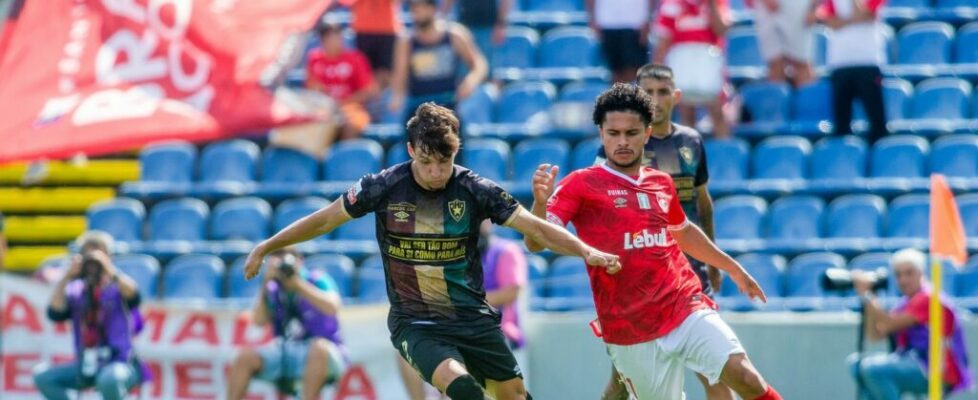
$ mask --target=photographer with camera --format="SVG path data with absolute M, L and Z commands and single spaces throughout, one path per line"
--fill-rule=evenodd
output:
M 341 299 L 335 282 L 324 271 L 304 269 L 302 256 L 293 248 L 287 248 L 268 255 L 265 275 L 253 309 L 253 322 L 260 327 L 271 323 L 276 338 L 275 342 L 258 349 L 243 349 L 235 359 L 231 367 L 227 391 L 229 400 L 238 400 L 244 398 L 252 377 L 274 383 L 282 394 L 295 395 L 297 381 L 301 380 L 301 399 L 317 399 L 321 389 L 341 376 L 346 366 L 346 359 L 339 336 L 339 325 L 336 317 L 341 305 Z
M 122 399 L 132 387 L 148 376 L 134 354 L 133 339 L 143 323 L 138 315 L 140 296 L 136 282 L 116 269 L 109 255 L 113 238 L 104 232 L 92 231 L 79 238 L 80 253 L 74 256 L 66 273 L 56 284 L 47 312 L 49 318 L 54 322 L 71 321 L 76 359 L 70 362 L 54 365 L 42 364 L 35 369 L 34 382 L 39 391 L 47 399 L 68 400 L 68 389 L 76 390 L 94 387 L 104 400 Z
M 881 287 L 885 287 L 885 274 L 852 271 L 851 276 L 852 285 L 860 297 L 864 310 L 865 334 L 871 341 L 878 341 L 891 336 L 896 347 L 891 353 L 870 355 L 854 354 L 847 360 L 854 378 L 862 381 L 864 398 L 874 400 L 899 400 L 902 393 L 927 394 L 928 388 L 927 368 L 930 357 L 928 350 L 930 286 L 926 278 L 927 256 L 916 249 L 904 249 L 893 254 L 890 264 L 899 289 L 903 296 L 889 313 L 882 308 L 873 293 Z M 944 386 L 947 393 L 968 389 L 972 383 L 972 374 L 969 368 L 964 339 L 958 316 L 948 299 L 941 297 L 944 316 L 944 325 L 942 334 L 944 338 Z

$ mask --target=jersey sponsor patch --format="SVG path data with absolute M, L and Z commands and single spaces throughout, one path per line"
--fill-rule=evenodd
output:
M 627 232 L 624 235 L 624 249 L 627 250 L 647 248 L 658 247 L 664 247 L 668 246 L 667 233 L 664 228 L 657 233 L 649 233 L 647 229 L 635 233 Z
M 650 200 L 647 194 L 643 193 L 636 193 L 637 197 L 640 210 L 641 209 L 651 209 L 651 205 Z
M 660 192 L 656 192 L 657 203 L 664 214 L 669 212 L 670 197 L 668 194 Z
M 358 194 L 362 191 L 362 186 L 361 181 L 357 181 L 354 185 L 349 188 L 347 192 L 347 199 L 350 205 L 354 205 L 356 203 Z

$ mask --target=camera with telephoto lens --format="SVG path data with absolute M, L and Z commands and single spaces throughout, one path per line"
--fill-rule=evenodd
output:
M 95 282 L 99 281 L 103 272 L 103 266 L 101 261 L 89 253 L 85 253 L 82 258 L 81 265 L 80 278 L 86 281 Z
M 297 258 L 292 254 L 285 254 L 281 257 L 281 261 L 278 267 L 278 275 L 280 279 L 289 279 L 293 277 L 296 272 L 296 268 Z
M 828 291 L 843 291 L 853 289 L 853 284 L 852 271 L 840 268 L 828 268 L 821 277 L 821 286 Z M 865 276 L 872 282 L 872 291 L 880 291 L 886 289 L 888 285 L 889 273 L 886 268 L 880 268 L 870 271 L 863 271 Z

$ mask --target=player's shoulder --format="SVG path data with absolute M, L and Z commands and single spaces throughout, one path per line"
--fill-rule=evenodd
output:
M 411 176 L 410 161 L 406 161 L 392 166 L 382 170 L 380 172 L 366 175 L 362 180 L 363 181 L 370 184 L 381 185 L 387 187 L 393 187 L 400 183 L 405 181 L 405 179 Z
M 701 133 L 695 129 L 695 128 L 679 124 L 674 124 L 674 137 L 686 141 L 694 141 L 698 143 L 702 143 L 703 137 Z
M 455 182 L 465 190 L 474 195 L 477 195 L 482 192 L 500 187 L 498 183 L 492 180 L 482 176 L 475 172 L 465 167 L 455 164 L 453 173 Z
M 650 167 L 643 167 L 642 173 L 643 177 L 643 181 L 650 182 L 658 184 L 664 184 L 673 185 L 673 179 L 671 175 L 667 173 L 661 171 Z

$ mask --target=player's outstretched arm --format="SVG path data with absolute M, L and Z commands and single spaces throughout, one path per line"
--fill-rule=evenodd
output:
M 260 271 L 264 257 L 276 250 L 298 243 L 310 240 L 330 232 L 351 219 L 344 208 L 341 196 L 328 206 L 298 220 L 266 240 L 259 243 L 251 252 L 246 261 L 244 271 L 247 279 L 252 279 Z
M 616 273 L 622 268 L 618 256 L 602 252 L 588 245 L 562 227 L 550 223 L 528 212 L 520 206 L 508 225 L 533 241 L 560 254 L 582 257 L 590 265 L 604 267 L 610 275 Z
M 546 207 L 547 201 L 553 193 L 555 189 L 556 178 L 559 171 L 559 167 L 555 165 L 545 164 L 540 164 L 532 179 L 532 191 L 534 199 L 531 210 L 531 213 L 538 218 L 546 220 Z M 530 236 L 524 236 L 524 242 L 528 250 L 532 252 L 538 252 L 544 249 L 545 246 L 535 241 Z
M 727 254 L 718 248 L 704 233 L 696 224 L 688 223 L 683 228 L 670 232 L 684 252 L 699 260 L 716 267 L 730 274 L 731 278 L 737 285 L 740 292 L 751 299 L 759 298 L 766 303 L 766 297 L 759 285 L 746 271 L 743 267 Z

